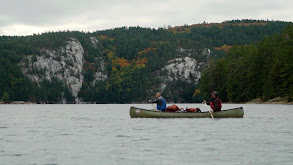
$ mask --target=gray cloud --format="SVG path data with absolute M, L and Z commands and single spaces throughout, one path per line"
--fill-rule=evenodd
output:
M 225 20 L 238 19 L 271 19 L 278 20 L 293 21 L 293 10 L 292 12 L 293 1 L 289 0 L 256 0 L 199 0 L 195 1 L 191 0 L 147 0 L 109 0 L 105 1 L 97 0 L 31 0 L 10 0 L 1 3 L 0 10 L 0 35 L 29 35 L 35 33 L 39 33 L 47 31 L 70 30 L 78 30 L 91 31 L 124 26 L 138 26 L 155 28 L 169 25 L 176 26 L 186 24 L 191 24 L 200 23 L 204 21 L 209 22 L 221 22 Z

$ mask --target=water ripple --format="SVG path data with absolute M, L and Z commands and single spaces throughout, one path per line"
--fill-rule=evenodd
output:
M 130 138 L 132 136 L 122 135 L 117 135 L 115 136 L 120 138 L 121 137 Z

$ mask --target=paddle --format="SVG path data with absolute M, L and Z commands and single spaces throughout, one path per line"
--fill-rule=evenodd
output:
M 155 108 L 154 109 L 158 111 L 158 110 L 153 104 L 151 105 Z M 151 99 L 150 101 L 149 99 L 149 103 L 152 103 Z
M 158 110 L 153 104 L 151 105 L 155 108 L 154 109 L 158 111 Z
M 204 102 L 203 102 L 206 106 L 212 118 L 214 118 L 214 117 L 211 111 L 209 106 Z

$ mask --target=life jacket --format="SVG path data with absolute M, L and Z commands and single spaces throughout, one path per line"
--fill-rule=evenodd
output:
M 157 109 L 161 111 L 165 110 L 166 108 L 166 101 L 162 96 L 158 98 L 161 99 L 163 103 L 161 104 L 163 105 L 158 105 L 157 103 Z
M 214 101 L 218 100 L 219 102 L 219 107 L 220 105 L 219 110 L 216 111 L 221 111 L 222 105 L 222 101 L 217 97 L 212 101 L 214 102 L 210 102 L 211 109 L 212 108 L 215 112 Z

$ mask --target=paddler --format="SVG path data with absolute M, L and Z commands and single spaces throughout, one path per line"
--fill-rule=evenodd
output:
M 165 111 L 166 107 L 166 101 L 162 96 L 160 92 L 157 92 L 156 95 L 156 99 L 154 100 L 149 100 L 150 103 L 157 103 L 157 110 L 164 111 Z
M 210 105 L 213 110 L 213 112 L 221 111 L 222 103 L 223 102 L 219 99 L 218 94 L 216 91 L 214 91 L 211 93 L 212 99 L 211 97 L 211 101 L 210 103 L 206 103 L 206 102 L 205 100 L 204 103 L 205 103 L 208 105 Z

